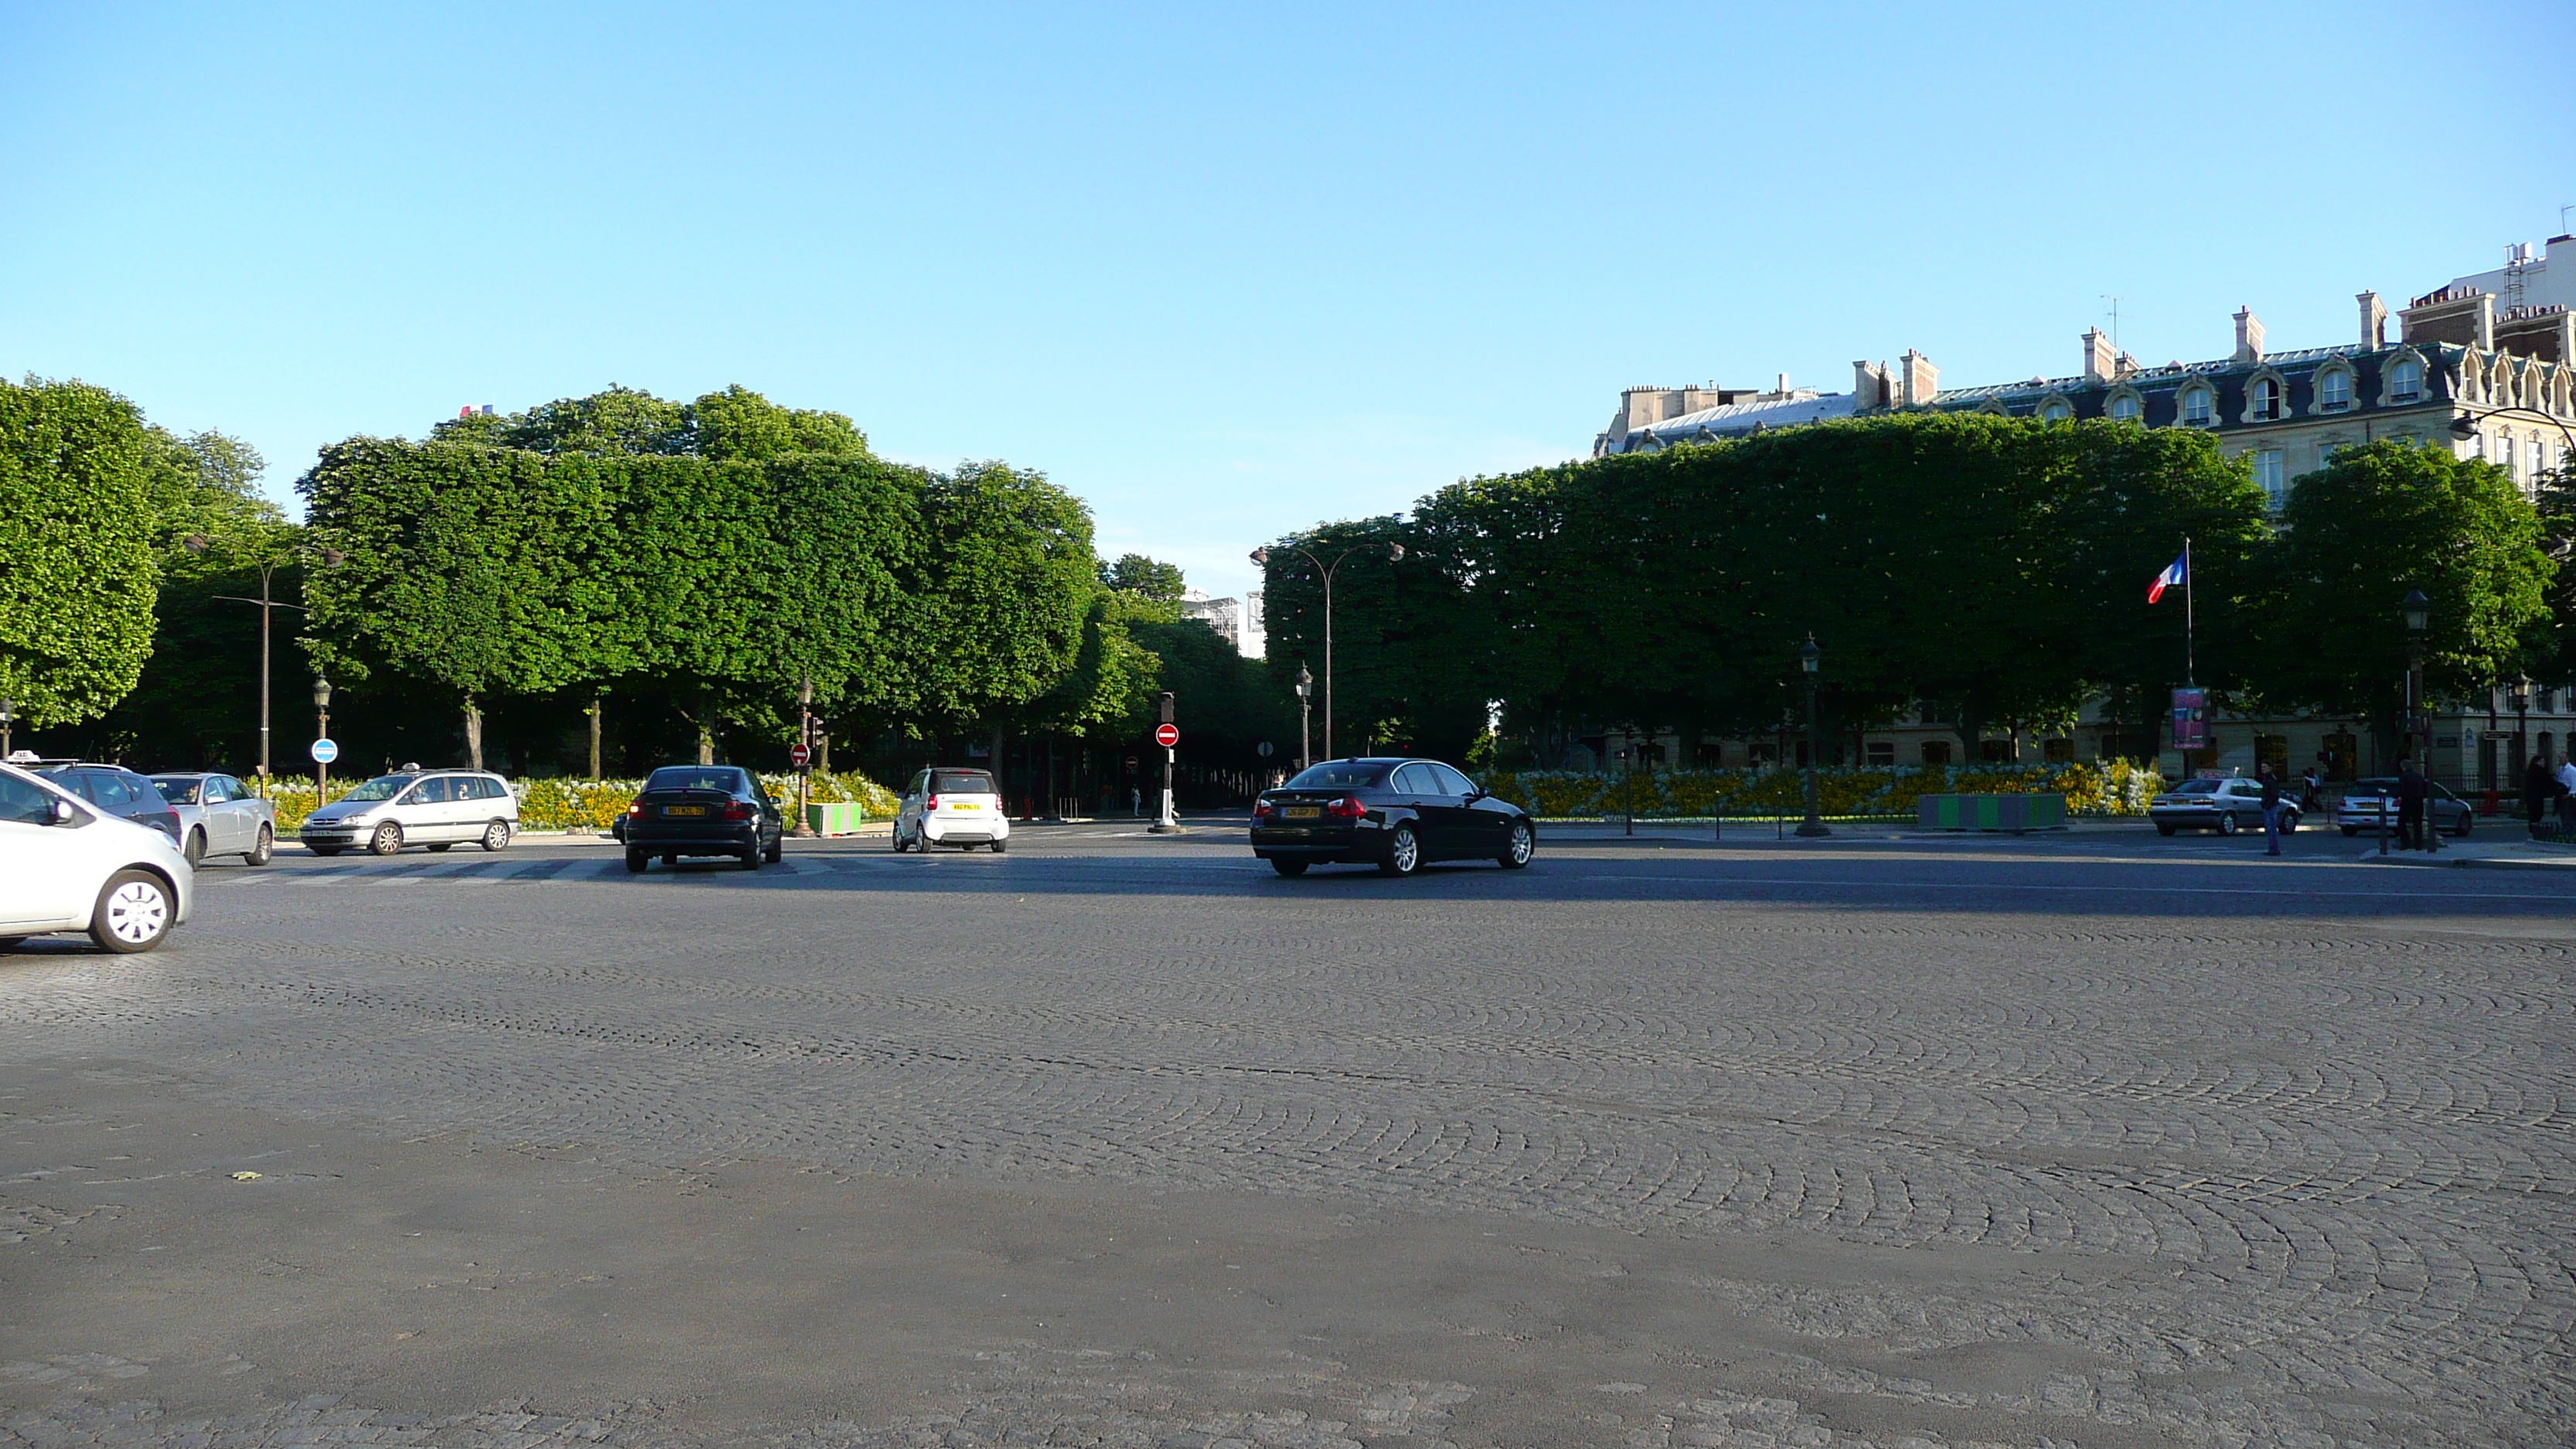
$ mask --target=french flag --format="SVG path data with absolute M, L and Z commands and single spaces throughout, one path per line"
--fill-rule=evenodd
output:
M 2156 604 L 2167 589 L 2182 586 L 2186 583 L 2188 553 L 2177 559 L 2151 582 L 2147 595 L 2147 603 Z

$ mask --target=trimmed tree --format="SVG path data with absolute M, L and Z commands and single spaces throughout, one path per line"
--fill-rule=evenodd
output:
M 58 725 L 100 716 L 136 685 L 151 650 L 158 575 L 153 546 L 155 515 L 146 489 L 146 431 L 137 410 L 123 398 L 88 384 L 44 382 L 31 377 L 16 386 L 0 380 L 0 694 L 30 726 Z

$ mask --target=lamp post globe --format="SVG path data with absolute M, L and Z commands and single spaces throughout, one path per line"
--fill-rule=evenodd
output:
M 1813 838 L 1829 836 L 1831 832 L 1821 820 L 1817 775 L 1819 739 L 1816 693 L 1821 651 L 1811 632 L 1799 650 L 1800 665 L 1805 684 L 1806 724 L 1806 760 L 1802 775 L 1802 790 L 1805 818 L 1795 832 L 1800 837 Z

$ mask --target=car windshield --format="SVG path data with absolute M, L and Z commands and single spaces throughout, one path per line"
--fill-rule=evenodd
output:
M 930 785 L 930 793 L 973 794 L 997 794 L 993 779 L 986 773 L 974 771 L 938 771 L 933 773 Z
M 188 779 L 154 778 L 153 783 L 164 800 L 171 805 L 196 803 L 200 782 Z
M 733 794 L 747 793 L 748 788 L 744 772 L 738 768 L 724 767 L 691 766 L 687 767 L 666 767 L 655 770 L 647 780 L 644 788 L 649 791 L 712 791 Z
M 390 800 L 410 784 L 416 777 L 398 774 L 373 778 L 340 797 L 342 802 L 372 802 Z
M 2211 794 L 2217 791 L 2220 782 L 2212 780 L 2195 779 L 2181 782 L 2170 793 L 2177 795 Z
M 1362 788 L 1375 786 L 1383 780 L 1390 767 L 1385 761 L 1344 761 L 1320 762 L 1287 781 L 1287 787 L 1301 789 L 1338 788 Z

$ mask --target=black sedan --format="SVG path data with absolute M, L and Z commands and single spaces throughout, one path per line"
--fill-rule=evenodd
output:
M 622 832 L 628 871 L 642 873 L 657 854 L 666 865 L 677 865 L 683 856 L 731 856 L 748 871 L 781 859 L 784 825 L 778 804 L 748 771 L 735 766 L 666 766 L 653 772 L 627 811 Z
M 1488 794 L 1457 770 L 1438 761 L 1367 757 L 1321 762 L 1259 797 L 1254 806 L 1250 835 L 1254 853 L 1284 875 L 1301 875 L 1312 863 L 1374 863 L 1382 873 L 1406 877 L 1430 861 L 1486 858 L 1512 870 L 1527 866 L 1535 848 L 1535 824 L 1526 810 Z

